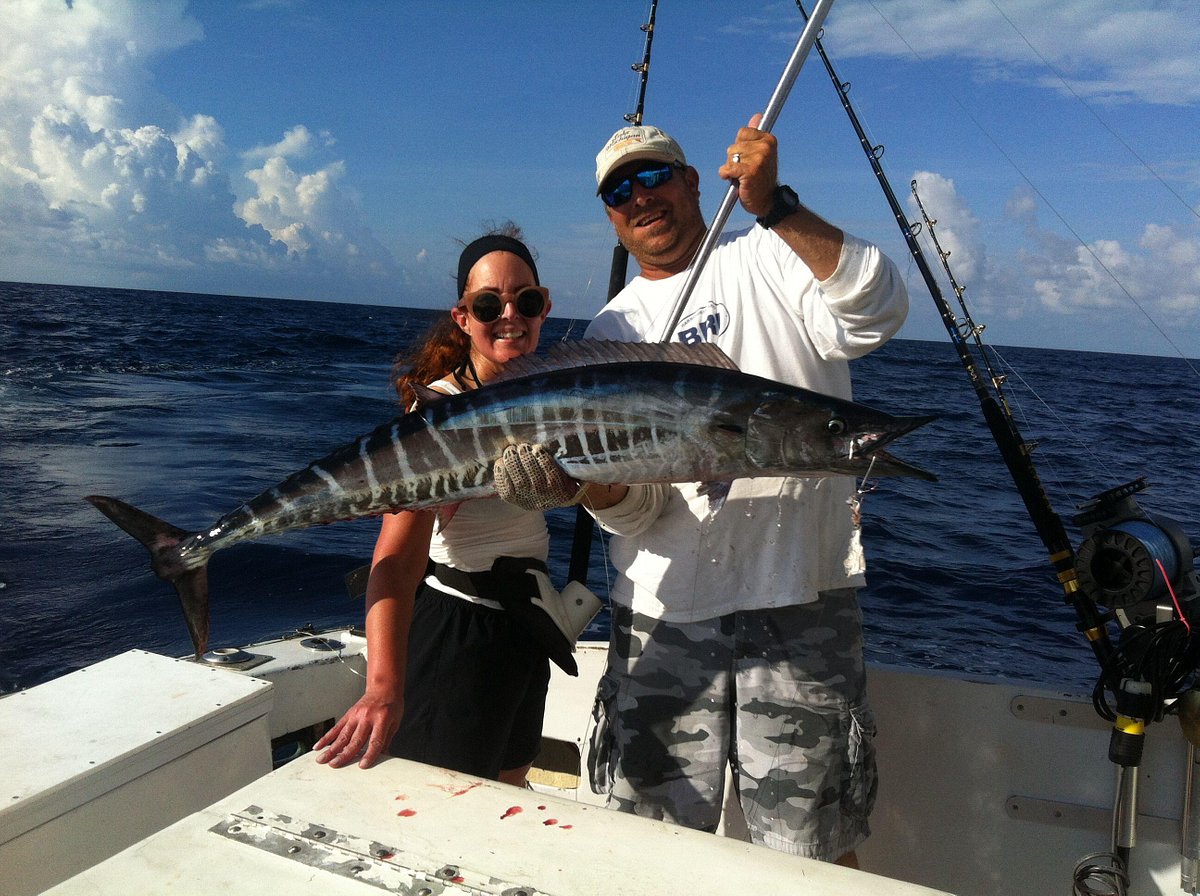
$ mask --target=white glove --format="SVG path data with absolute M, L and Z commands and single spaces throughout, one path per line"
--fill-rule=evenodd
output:
M 583 495 L 584 487 L 568 475 L 549 452 L 542 445 L 524 443 L 507 447 L 494 465 L 494 481 L 498 495 L 505 501 L 528 511 L 544 511 L 577 503 Z

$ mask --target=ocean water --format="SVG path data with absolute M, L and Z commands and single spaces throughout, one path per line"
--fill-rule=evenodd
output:
M 91 288 L 0 283 L 0 692 L 33 685 L 132 647 L 185 656 L 192 650 L 173 591 L 149 572 L 146 552 L 82 499 L 92 493 L 114 495 L 188 530 L 201 527 L 281 478 L 397 413 L 389 382 L 390 361 L 400 347 L 421 336 L 436 312 L 404 308 Z M 864 536 L 870 581 L 862 599 L 871 661 L 1033 681 L 1076 692 L 1090 691 L 1098 670 L 981 416 L 975 395 L 950 344 L 898 339 L 854 365 L 856 399 L 895 413 L 933 413 L 939 420 L 897 443 L 894 453 L 939 475 L 939 483 L 880 479 L 864 501 Z M 1001 347 L 997 352 L 1011 373 L 1006 388 L 1027 439 L 1039 442 L 1034 460 L 1056 510 L 1069 522 L 1080 501 L 1143 475 L 1152 486 L 1138 497 L 1145 510 L 1174 520 L 1200 541 L 1200 461 L 1195 374 L 1183 360 Z M 342 576 L 369 559 L 378 522 L 366 520 L 309 529 L 218 552 L 211 564 L 212 647 L 234 646 L 312 626 L 361 623 L 362 604 L 347 597 Z M 565 575 L 575 511 L 551 513 L 553 570 L 560 585 Z M 602 539 L 594 538 L 589 585 L 603 597 L 608 589 Z M 586 322 L 550 318 L 542 343 L 581 335 Z M 603 615 L 591 634 L 602 638 Z

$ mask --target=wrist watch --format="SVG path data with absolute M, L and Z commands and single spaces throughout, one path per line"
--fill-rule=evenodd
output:
M 782 184 L 776 186 L 773 193 L 773 204 L 767 214 L 756 219 L 758 224 L 767 229 L 771 229 L 784 219 L 797 211 L 800 206 L 798 195 L 790 186 Z

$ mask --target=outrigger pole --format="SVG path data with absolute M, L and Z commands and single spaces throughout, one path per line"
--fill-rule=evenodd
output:
M 577 507 L 571 554 L 568 570 L 568 579 L 586 585 L 591 547 L 594 521 L 584 507 Z M 639 75 L 638 94 L 634 112 L 624 114 L 625 121 L 635 126 L 641 125 L 649 73 L 652 44 L 655 31 L 657 0 L 652 0 L 647 21 L 640 28 L 646 34 L 642 61 L 632 64 L 631 69 Z M 627 249 L 618 241 L 613 250 L 606 303 L 624 288 L 626 280 L 629 254 Z
M 800 36 L 769 101 L 758 130 L 770 132 L 810 51 L 816 40 L 833 0 L 817 0 L 814 10 Z M 732 182 L 689 268 L 687 277 L 680 290 L 659 341 L 669 341 L 693 291 L 708 257 L 714 248 L 737 201 L 738 185 Z

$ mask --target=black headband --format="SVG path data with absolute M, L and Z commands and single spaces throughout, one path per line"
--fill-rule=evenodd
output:
M 470 271 L 483 256 L 496 251 L 504 251 L 515 255 L 525 262 L 532 271 L 535 284 L 540 285 L 537 269 L 529 250 L 521 241 L 508 236 L 493 234 L 478 238 L 464 248 L 460 256 L 457 281 L 459 298 L 463 296 Z

